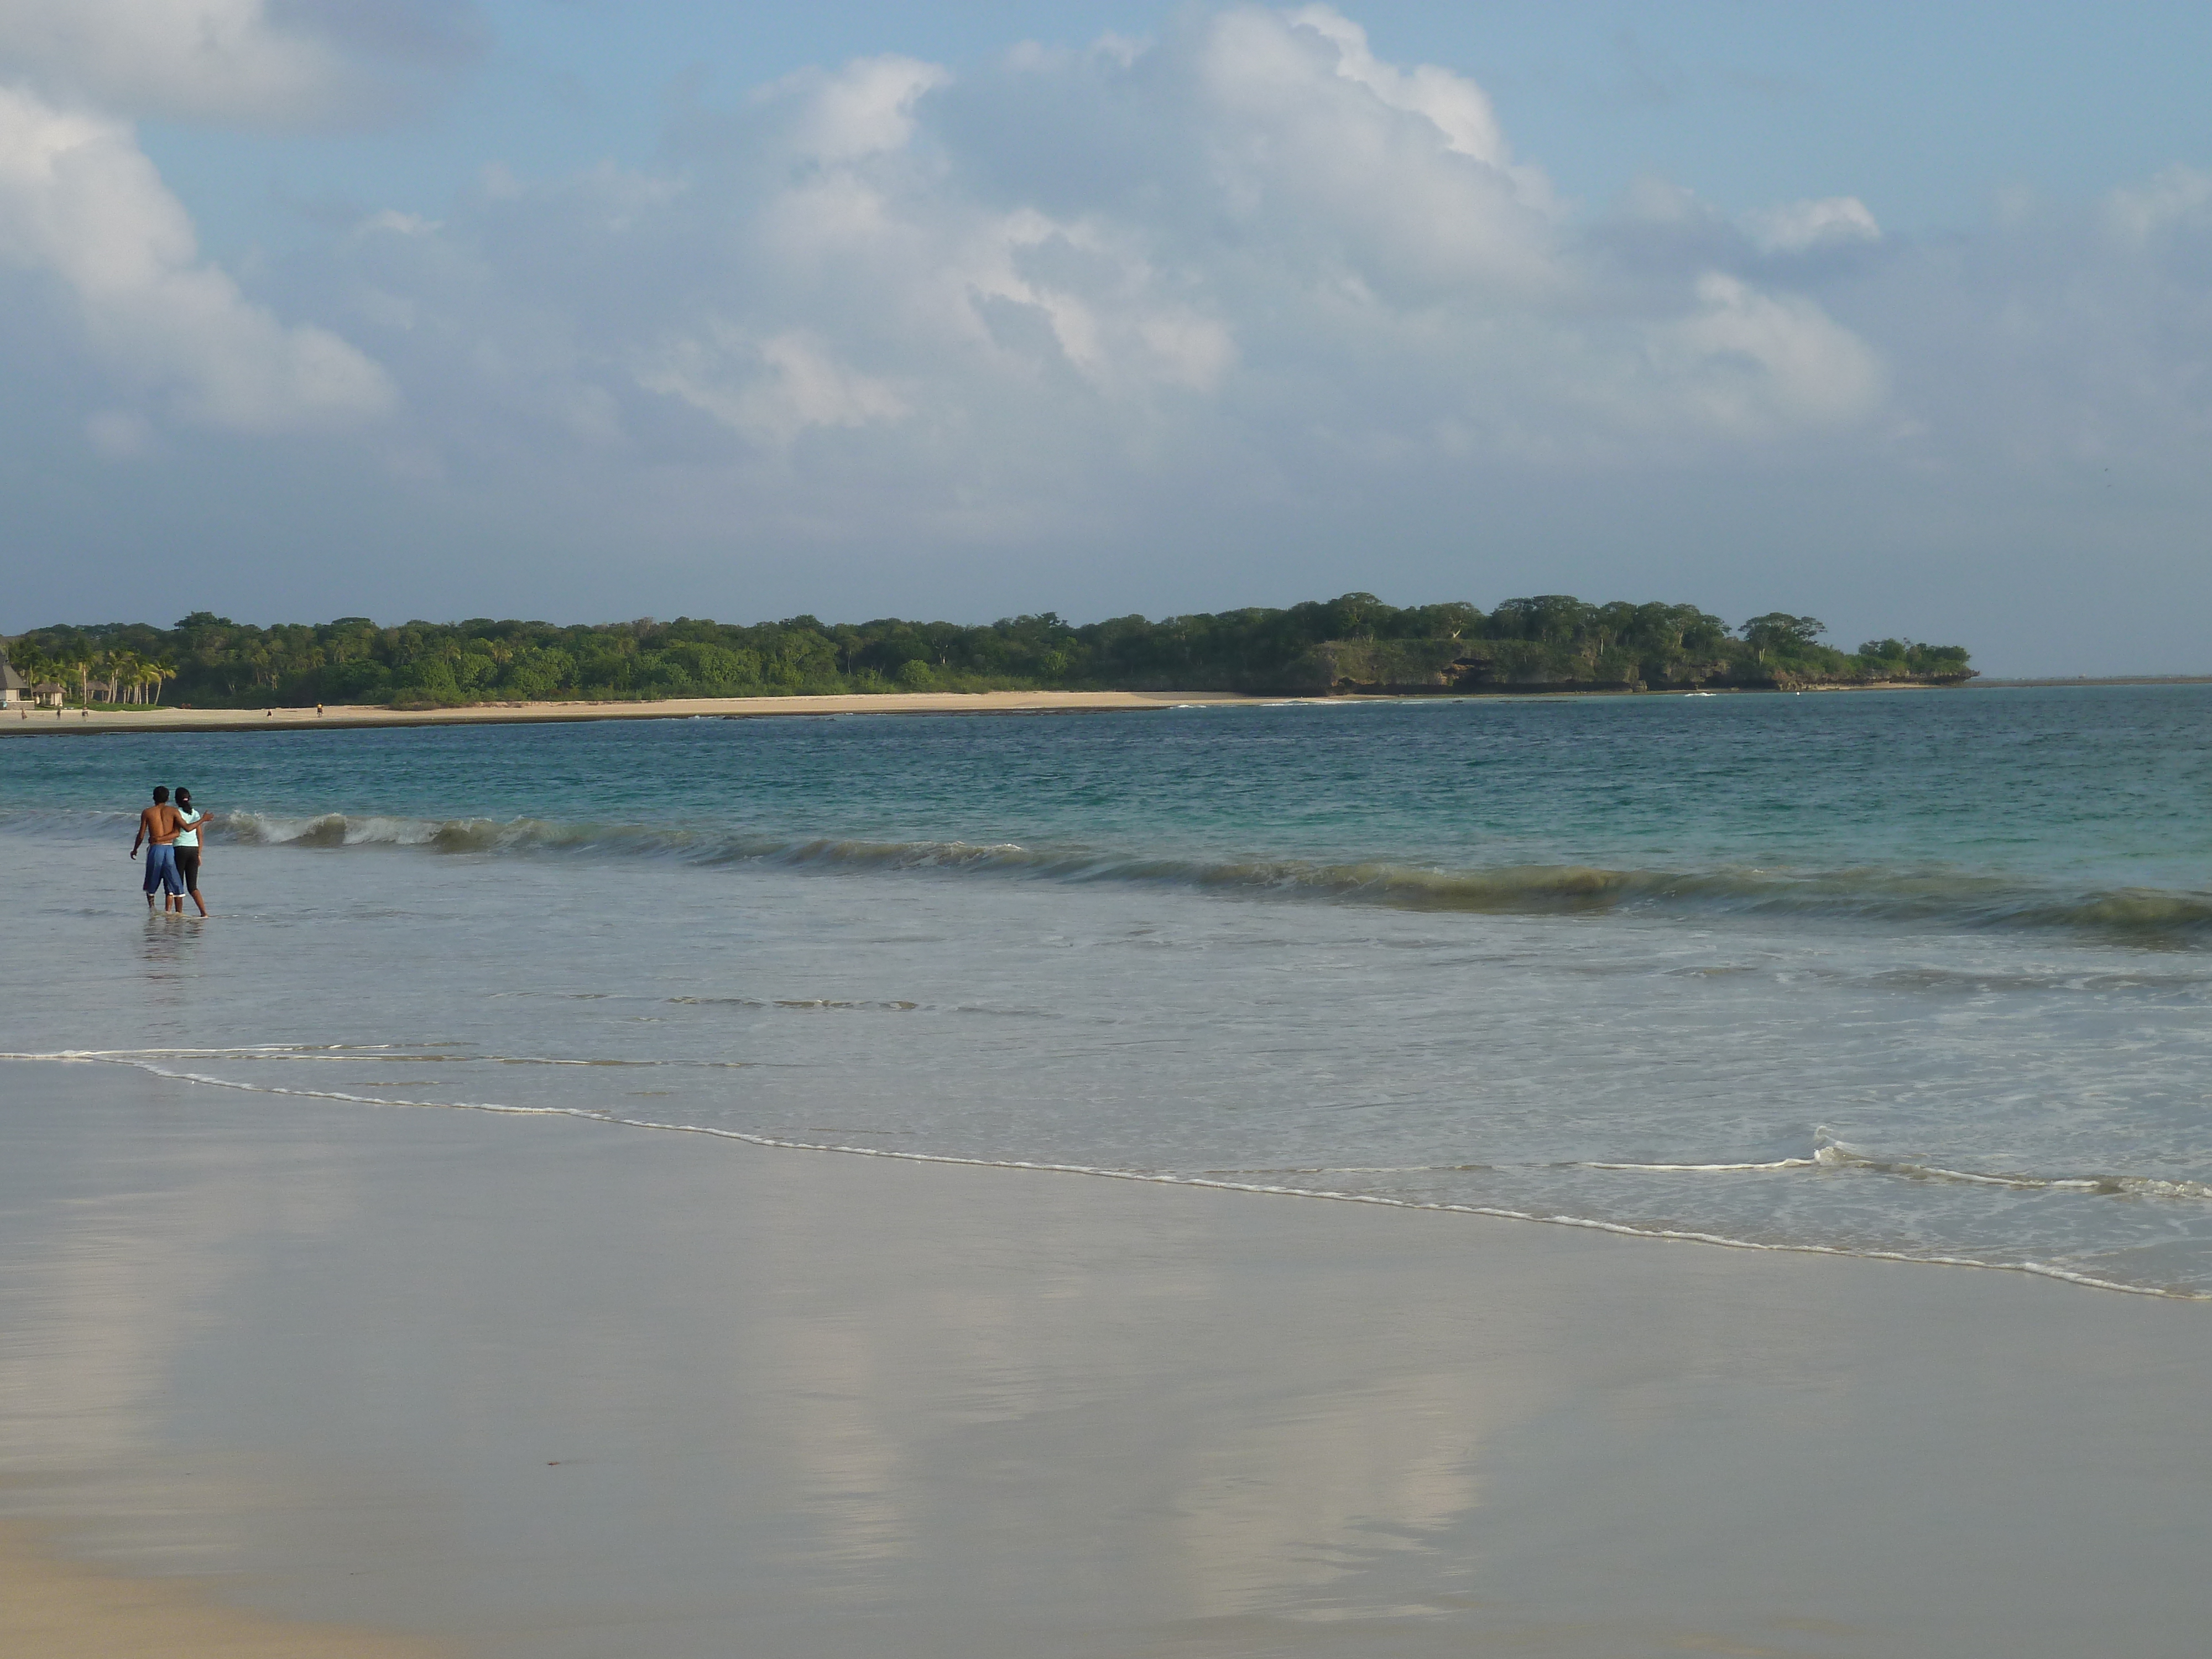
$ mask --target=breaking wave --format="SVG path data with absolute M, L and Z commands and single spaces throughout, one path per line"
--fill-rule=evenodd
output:
M 459 855 L 636 858 L 713 866 L 751 864 L 847 871 L 934 871 L 1042 880 L 1163 885 L 1215 893 L 1376 905 L 1412 911 L 1580 915 L 1629 914 L 1831 918 L 1959 929 L 2043 930 L 2145 948 L 2212 948 L 2212 890 L 2140 887 L 2070 889 L 2047 883 L 1954 871 L 1867 866 L 1822 869 L 1729 866 L 1705 870 L 1620 868 L 1577 864 L 1520 864 L 1458 869 L 1379 860 L 1355 861 L 1164 855 L 1091 846 L 775 836 L 647 823 L 332 813 L 303 817 L 240 811 L 210 816 L 210 835 L 238 843 L 316 849 L 398 848 Z M 9 827 L 81 833 L 91 823 L 129 823 L 127 815 L 0 812 Z M 1990 989 L 1984 975 L 1949 974 L 1960 989 Z M 1915 969 L 1894 975 L 1901 988 L 1923 988 Z
M 1907 1158 L 1887 1156 L 1843 1142 L 1825 1128 L 1819 1128 L 1810 1154 L 1753 1162 L 1671 1163 L 1585 1160 L 1571 1166 L 1613 1172 L 1696 1175 L 1708 1174 L 1772 1173 L 1802 1170 L 1844 1170 L 1911 1180 L 2021 1191 L 2144 1199 L 2212 1200 L 2212 1182 L 2134 1175 L 2103 1174 L 2047 1175 L 2021 1171 L 1960 1170 Z
M 1887 1158 L 1839 1141 L 1821 1131 L 1812 1162 L 1823 1168 L 1853 1170 L 1913 1180 L 1996 1188 L 2024 1192 L 2071 1193 L 2112 1197 L 2212 1200 L 2212 1184 L 2191 1180 L 2174 1180 L 2137 1175 L 2102 1174 L 2051 1176 L 2019 1172 L 1958 1170 L 1906 1158 Z
M 2148 945 L 2198 948 L 2212 944 L 2212 892 L 2136 888 L 2076 890 L 1955 872 L 1859 868 L 1798 870 L 1732 866 L 1699 872 L 1538 863 L 1456 870 L 1379 860 L 1353 862 L 1165 856 L 1090 847 L 822 837 L 794 838 L 646 824 L 333 814 L 292 818 L 239 811 L 219 818 L 218 833 L 241 842 L 319 848 L 404 847 L 452 854 L 638 856 L 713 866 L 750 863 L 847 870 L 957 872 L 1048 880 L 1160 884 L 1206 891 L 1375 904 L 1407 910 L 1506 914 L 1597 915 L 1626 912 L 1825 916 L 1961 927 L 2048 929 Z

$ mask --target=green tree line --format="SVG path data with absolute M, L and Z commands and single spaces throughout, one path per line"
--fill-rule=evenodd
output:
M 1396 608 L 1364 592 L 1325 601 L 1150 619 L 1135 615 L 1077 626 L 1048 611 L 976 625 L 889 619 L 834 625 L 806 615 L 744 626 L 690 618 L 567 626 L 507 619 L 381 626 L 365 617 L 264 628 L 197 611 L 167 629 L 138 623 L 35 628 L 7 641 L 8 654 L 26 679 L 59 681 L 77 702 L 168 701 L 206 708 L 361 702 L 422 707 L 483 702 L 1012 689 L 1224 690 L 1282 694 L 1781 686 L 1963 680 L 1972 675 L 1966 648 L 1883 638 L 1847 653 L 1824 643 L 1817 619 L 1775 611 L 1733 628 L 1689 605 L 1589 603 L 1560 595 L 1507 599 L 1488 612 L 1463 602 Z

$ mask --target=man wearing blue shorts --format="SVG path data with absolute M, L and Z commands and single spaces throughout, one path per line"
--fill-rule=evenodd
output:
M 131 856 L 136 859 L 142 843 L 147 845 L 143 890 L 149 912 L 155 908 L 158 894 L 165 908 L 172 897 L 180 905 L 185 887 L 174 859 L 174 842 L 182 823 L 179 813 L 168 804 L 169 792 L 166 787 L 155 787 L 152 805 L 142 810 L 137 832 L 131 849 Z

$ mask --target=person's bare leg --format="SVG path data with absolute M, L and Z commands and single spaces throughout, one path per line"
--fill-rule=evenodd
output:
M 209 913 L 198 887 L 194 886 L 188 890 L 191 897 L 197 907 L 200 916 L 205 917 Z M 179 909 L 181 910 L 181 901 L 179 901 Z

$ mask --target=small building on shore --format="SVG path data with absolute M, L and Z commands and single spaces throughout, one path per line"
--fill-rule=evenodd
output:
M 23 706 L 31 701 L 32 689 L 15 670 L 4 655 L 0 655 L 0 708 Z

